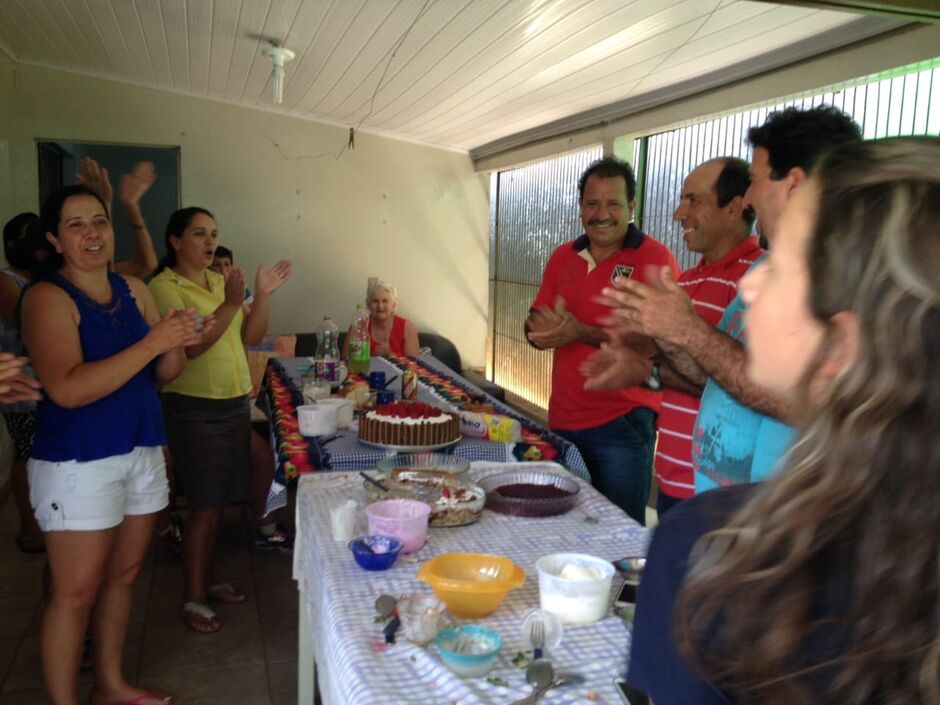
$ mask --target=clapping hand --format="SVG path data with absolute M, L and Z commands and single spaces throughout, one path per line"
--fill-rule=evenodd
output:
M 274 265 L 270 270 L 265 270 L 263 264 L 259 264 L 255 281 L 255 294 L 264 296 L 274 292 L 290 278 L 291 272 L 291 264 L 289 260 L 281 260 Z
M 38 391 L 41 387 L 41 383 L 36 379 L 22 372 L 22 368 L 29 363 L 28 357 L 17 357 L 10 353 L 0 353 L 0 403 L 12 403 L 29 400 L 41 400 L 41 395 Z
M 142 161 L 135 164 L 131 172 L 121 176 L 118 194 L 119 201 L 126 207 L 137 205 L 142 197 L 150 188 L 156 180 L 156 176 L 154 163 L 149 161 Z M 106 176 L 107 171 L 102 169 Z
M 106 206 L 110 214 L 112 198 L 112 186 L 110 180 L 108 171 L 105 167 L 101 167 L 95 160 L 89 157 L 84 157 L 79 164 L 79 170 L 76 176 L 78 182 L 93 191 L 99 196 Z
M 649 376 L 651 364 L 649 360 L 629 346 L 605 344 L 582 363 L 578 371 L 587 378 L 584 388 L 590 390 L 612 390 L 625 389 L 642 384 Z
M 605 287 L 599 300 L 612 308 L 611 314 L 603 321 L 613 338 L 622 338 L 632 333 L 638 333 L 669 344 L 681 344 L 682 336 L 691 326 L 697 316 L 691 300 L 675 281 L 672 269 L 667 266 L 652 268 L 648 276 L 648 285 L 631 278 L 620 278 L 614 281 L 613 286 Z
M 244 270 L 240 267 L 233 267 L 230 271 L 225 283 L 225 303 L 231 305 L 241 307 L 245 301 L 246 280 Z
M 200 316 L 194 308 L 179 310 L 170 308 L 167 312 L 151 329 L 149 335 L 155 344 L 159 355 L 176 348 L 185 347 L 197 344 L 202 340 L 202 336 L 214 327 L 216 319 L 212 315 L 205 317 Z
M 574 315 L 567 311 L 564 299 L 557 297 L 554 310 L 544 306 L 531 311 L 528 320 L 528 339 L 536 346 L 543 349 L 557 348 L 578 340 L 580 335 L 580 323 Z

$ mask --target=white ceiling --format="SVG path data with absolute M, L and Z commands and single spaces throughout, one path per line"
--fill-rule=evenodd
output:
M 737 0 L 0 0 L 0 46 L 16 60 L 271 110 L 270 61 L 260 55 L 267 39 L 275 39 L 298 54 L 286 67 L 284 103 L 276 108 L 292 115 L 452 149 L 474 151 L 552 123 L 617 104 L 620 111 L 661 99 L 673 98 L 885 31 L 897 23 L 844 13 Z

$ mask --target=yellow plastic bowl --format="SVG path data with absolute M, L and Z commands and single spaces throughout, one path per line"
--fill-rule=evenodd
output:
M 442 554 L 421 565 L 417 577 L 430 585 L 439 599 L 444 602 L 453 616 L 464 619 L 475 619 L 487 616 L 497 608 L 511 589 L 522 587 L 525 581 L 525 571 L 506 557 L 492 554 L 453 552 Z

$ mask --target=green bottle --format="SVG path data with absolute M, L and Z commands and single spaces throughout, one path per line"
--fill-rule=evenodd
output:
M 370 354 L 369 315 L 362 304 L 358 304 L 350 335 L 348 369 L 350 374 L 368 374 L 370 365 Z

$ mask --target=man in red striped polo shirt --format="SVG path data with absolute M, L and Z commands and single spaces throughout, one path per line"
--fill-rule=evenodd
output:
M 743 202 L 749 183 L 747 162 L 733 158 L 719 158 L 702 163 L 686 177 L 674 217 L 681 225 L 688 250 L 702 254 L 699 264 L 681 273 L 677 283 L 693 301 L 695 311 L 711 325 L 717 325 L 726 307 L 736 297 L 738 281 L 763 251 L 756 237 L 750 235 L 755 215 Z M 659 493 L 656 507 L 660 516 L 678 501 L 694 494 L 694 478 L 691 454 L 693 428 L 700 404 L 701 388 L 688 383 L 683 390 L 666 385 L 658 424 L 659 436 L 654 464 Z
M 701 164 L 686 177 L 674 217 L 681 224 L 688 250 L 702 254 L 701 262 L 680 274 L 677 283 L 692 300 L 697 313 L 712 325 L 716 325 L 728 304 L 736 297 L 738 280 L 763 252 L 756 237 L 750 235 L 755 215 L 743 202 L 749 183 L 747 161 L 724 156 Z M 689 380 L 672 367 L 667 357 L 662 355 L 651 361 L 629 346 L 613 344 L 596 353 L 581 369 L 589 379 L 587 389 L 616 389 L 636 384 L 638 376 L 646 379 L 646 387 L 665 392 L 657 424 L 659 435 L 654 463 L 655 473 L 659 489 L 657 509 L 660 516 L 677 502 L 694 494 L 694 477 L 692 465 L 692 434 L 703 387 Z

